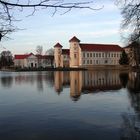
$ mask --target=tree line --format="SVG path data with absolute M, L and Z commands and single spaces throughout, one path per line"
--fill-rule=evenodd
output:
M 0 68 L 7 67 L 9 67 L 13 65 L 14 64 L 13 59 L 12 53 L 9 51 L 2 51 L 0 54 Z
M 101 7 L 102 8 L 91 7 L 91 4 L 95 2 L 93 1 L 77 1 L 77 0 L 70 2 L 63 0 L 35 0 L 37 1 L 29 0 L 25 1 L 17 0 L 13 1 L 15 2 L 10 1 L 0 0 L 0 40 L 8 34 L 18 29 L 18 27 L 15 27 L 13 23 L 19 20 L 15 18 L 16 11 L 23 12 L 28 9 L 32 10 L 31 11 L 28 16 L 32 16 L 39 10 L 53 10 L 52 15 L 56 14 L 57 10 L 61 10 L 63 14 L 67 13 L 73 9 L 81 9 L 83 8 L 93 10 L 98 10 L 103 8 Z M 123 32 L 128 31 L 127 36 L 123 36 L 125 39 L 128 45 L 132 47 L 131 52 L 129 53 L 133 53 L 133 59 L 135 59 L 137 67 L 138 65 L 139 67 L 140 53 L 136 50 L 140 50 L 140 1 L 138 0 L 114 0 L 114 1 L 120 9 L 123 20 L 121 26 L 122 33 Z

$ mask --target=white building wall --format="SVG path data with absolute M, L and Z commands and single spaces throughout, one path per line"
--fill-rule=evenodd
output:
M 119 65 L 119 61 L 121 53 L 122 52 L 92 52 L 84 51 L 81 56 L 82 58 L 82 65 Z

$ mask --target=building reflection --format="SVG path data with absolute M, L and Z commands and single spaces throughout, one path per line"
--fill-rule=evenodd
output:
M 44 85 L 47 85 L 53 87 L 54 83 L 54 73 L 52 72 L 46 73 L 42 72 L 34 73 L 29 72 L 31 73 L 16 73 L 10 76 L 6 76 L 0 77 L 0 84 L 2 87 L 6 87 L 11 88 L 14 84 L 16 85 L 20 85 L 18 86 L 26 84 L 33 86 L 31 85 L 35 85 L 36 86 L 38 91 L 43 92 L 44 90 Z
M 36 73 L 29 73 L 31 74 L 27 73 L 21 73 L 20 75 L 20 73 L 14 77 L 15 81 L 16 86 L 17 85 L 28 84 L 34 85 L 35 84 L 38 90 L 38 91 L 43 92 L 44 90 L 44 84 L 47 85 L 52 86 L 53 88 L 54 82 L 54 77 L 53 72 L 46 73 L 42 72 L 38 72 Z
M 69 87 L 70 83 L 70 73 L 68 72 L 57 71 L 55 72 L 54 73 L 54 84 L 55 90 L 59 95 L 63 90 L 63 86 L 64 88 Z
M 70 97 L 71 97 L 73 101 L 75 101 L 79 100 L 81 94 L 82 84 L 82 79 L 83 81 L 82 76 L 82 71 L 71 71 L 70 74 Z
M 120 72 L 118 71 L 79 71 L 61 72 L 57 71 L 56 73 L 55 71 L 55 81 L 54 79 L 55 86 L 55 90 L 59 93 L 61 93 L 66 85 L 70 87 L 70 96 L 72 99 L 72 100 L 76 101 L 79 99 L 80 99 L 81 94 L 95 93 L 95 92 L 113 90 L 117 90 L 121 89 L 122 86 L 119 75 L 120 75 Z
M 124 72 L 120 73 L 119 77 L 120 75 L 120 80 L 123 88 L 126 88 L 128 83 L 128 77 L 129 79 L 128 74 L 128 72 Z
M 60 94 L 60 93 L 63 89 L 63 72 L 57 71 L 54 73 L 54 83 L 55 85 L 54 86 L 57 93 Z
M 140 73 L 134 72 L 130 72 L 129 74 L 129 78 L 128 87 L 129 91 L 133 93 L 136 93 L 140 91 Z
M 83 77 L 82 92 L 86 93 L 93 92 L 113 90 L 116 90 L 121 89 L 122 84 L 121 86 L 119 75 L 120 73 L 121 72 L 113 70 L 115 71 L 93 71 L 85 72 L 83 73 Z

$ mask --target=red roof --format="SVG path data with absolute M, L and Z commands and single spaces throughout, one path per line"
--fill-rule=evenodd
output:
M 53 47 L 58 47 L 62 48 L 63 46 L 59 43 L 58 43 Z
M 84 51 L 112 51 L 119 52 L 123 50 L 120 46 L 116 45 L 106 44 L 80 44 L 81 50 Z
M 68 41 L 70 42 L 80 42 L 80 40 L 76 37 L 74 36 L 73 38 Z
M 70 50 L 68 49 L 62 49 L 62 54 L 70 55 L 68 54 L 70 54 Z
M 22 55 L 15 55 L 15 59 L 25 59 L 30 56 L 33 55 L 40 59 L 54 59 L 54 56 L 52 55 L 35 55 L 32 53 L 28 54 Z
M 30 56 L 31 55 L 35 55 L 32 53 L 28 54 L 20 55 L 15 55 L 15 59 L 24 59 Z

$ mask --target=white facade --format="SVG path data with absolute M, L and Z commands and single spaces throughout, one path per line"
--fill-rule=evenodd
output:
M 123 49 L 119 46 L 118 45 L 106 44 L 86 44 L 80 43 L 80 40 L 75 37 L 74 37 L 70 40 L 69 41 L 70 45 L 69 54 L 69 66 L 72 67 L 90 67 L 99 65 L 119 65 L 119 62 L 122 52 Z M 56 67 L 64 67 L 64 60 L 62 52 L 63 52 L 62 46 L 58 43 L 54 46 L 55 48 L 55 61 Z M 68 63 L 68 60 L 67 61 Z
M 53 56 L 43 56 L 35 55 L 31 53 L 32 54 L 26 55 L 15 55 L 14 63 L 15 67 L 28 68 L 35 68 L 42 67 L 46 68 L 44 67 L 49 67 L 53 66 Z
M 82 63 L 83 67 L 85 65 L 119 65 L 119 61 L 121 54 L 121 52 L 93 52 L 83 51 L 82 54 Z

